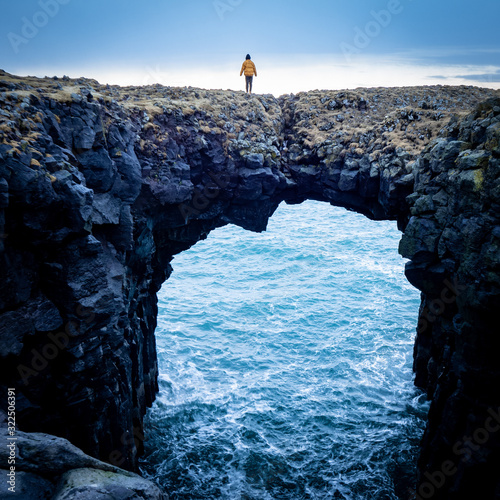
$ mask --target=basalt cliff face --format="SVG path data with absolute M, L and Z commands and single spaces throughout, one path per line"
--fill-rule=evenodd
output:
M 157 390 L 157 369 L 154 334 L 157 314 L 156 292 L 171 273 L 171 258 L 207 236 L 212 229 L 231 223 L 253 231 L 264 231 L 268 220 L 281 202 L 298 203 L 311 198 L 358 211 L 373 219 L 395 219 L 403 233 L 400 251 L 408 260 L 407 279 L 423 292 L 415 349 L 416 384 L 427 391 L 432 402 L 420 459 L 417 492 L 423 498 L 458 498 L 481 487 L 488 499 L 500 494 L 497 470 L 500 462 L 499 369 L 495 354 L 494 316 L 500 297 L 500 102 L 498 92 L 470 87 L 432 87 L 309 92 L 293 96 L 247 96 L 240 92 L 161 87 L 125 88 L 102 86 L 91 80 L 17 78 L 2 72 L 0 81 L 0 354 L 3 370 L 2 387 L 16 387 L 17 423 L 24 432 L 44 432 L 66 438 L 88 454 L 119 467 L 135 470 L 144 438 L 142 419 Z

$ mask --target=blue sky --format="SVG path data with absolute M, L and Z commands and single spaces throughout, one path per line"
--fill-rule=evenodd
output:
M 379 85 L 408 85 L 429 83 L 470 84 L 500 88 L 500 1 L 493 0 L 284 0 L 1 0 L 0 35 L 0 68 L 15 74 L 89 76 L 104 83 L 185 85 L 240 89 L 239 69 L 246 53 L 250 52 L 260 72 L 256 85 L 256 91 L 277 93 L 318 88 L 338 88 Z

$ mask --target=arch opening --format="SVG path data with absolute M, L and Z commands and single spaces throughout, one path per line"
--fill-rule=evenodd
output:
M 174 260 L 174 273 L 160 292 L 157 339 L 161 391 L 145 422 L 148 433 L 143 470 L 167 488 L 173 498 L 324 498 L 373 497 L 398 498 L 414 486 L 418 448 L 428 408 L 412 381 L 412 355 L 420 294 L 404 279 L 404 263 L 396 251 L 400 235 L 392 221 L 373 222 L 363 216 L 320 202 L 308 201 L 299 206 L 281 205 L 269 223 L 268 231 L 257 235 L 232 225 L 221 228 Z

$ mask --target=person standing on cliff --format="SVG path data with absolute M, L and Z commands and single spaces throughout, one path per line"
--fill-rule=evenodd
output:
M 252 93 L 253 76 L 257 77 L 257 72 L 255 64 L 251 60 L 251 56 L 247 53 L 246 59 L 243 63 L 240 74 L 240 76 L 245 75 L 246 83 L 246 92 L 250 94 Z

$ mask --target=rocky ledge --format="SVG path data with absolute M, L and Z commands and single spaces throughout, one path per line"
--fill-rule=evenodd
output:
M 18 78 L 2 72 L 0 76 L 0 353 L 3 370 L 2 389 L 15 388 L 17 423 L 24 432 L 43 432 L 65 438 L 91 456 L 118 467 L 135 471 L 144 440 L 142 419 L 158 388 L 154 333 L 157 313 L 156 293 L 171 273 L 171 258 L 207 236 L 212 229 L 230 223 L 261 232 L 280 203 L 314 199 L 355 210 L 371 218 L 396 220 L 403 233 L 400 251 L 409 260 L 406 276 L 423 293 L 415 349 L 416 384 L 426 390 L 432 402 L 420 458 L 417 495 L 429 498 L 457 498 L 478 491 L 478 480 L 484 498 L 494 498 L 500 487 L 496 471 L 500 462 L 499 369 L 496 362 L 493 314 L 499 306 L 500 232 L 500 99 L 497 91 L 467 87 L 427 87 L 311 92 L 275 98 L 269 95 L 249 97 L 240 92 L 161 87 L 124 88 L 100 85 L 92 80 Z M 71 477 L 79 485 L 95 473 L 84 472 Z
M 15 445 L 17 457 L 14 476 L 9 476 L 6 470 L 1 472 L 4 476 L 0 484 L 0 498 L 17 500 L 44 500 L 49 498 L 55 500 L 139 500 L 143 499 L 164 500 L 168 498 L 155 484 L 135 474 L 88 456 L 65 439 L 42 433 L 26 433 L 17 431 Z M 0 456 L 3 464 L 8 464 L 13 447 L 10 445 L 1 447 Z M 0 433 L 4 443 L 8 442 L 8 434 Z

